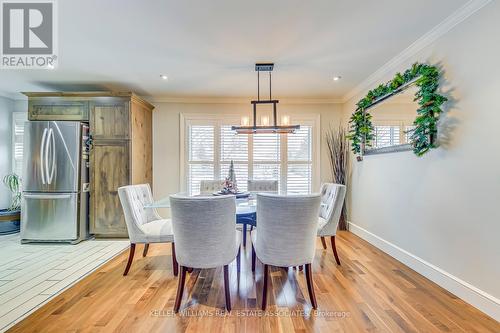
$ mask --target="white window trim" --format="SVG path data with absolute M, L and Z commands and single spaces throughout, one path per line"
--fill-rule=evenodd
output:
M 242 114 L 203 114 L 181 113 L 179 118 L 180 134 L 180 172 L 179 187 L 181 192 L 187 192 L 187 171 L 188 163 L 186 154 L 188 126 L 193 122 L 201 121 L 203 125 L 209 122 L 222 122 L 224 124 L 239 124 Z M 311 125 L 313 129 L 312 138 L 312 192 L 318 192 L 320 187 L 320 174 L 321 170 L 320 166 L 321 138 L 320 114 L 305 114 L 299 115 L 290 114 L 290 119 L 291 123 L 298 124 Z M 214 165 L 218 165 L 219 153 L 219 148 L 217 143 L 215 146 Z M 281 158 L 287 159 L 288 155 L 286 149 L 286 145 L 281 144 Z M 249 175 L 251 175 L 253 166 L 252 154 L 249 154 Z M 253 150 L 252 139 L 248 147 L 249 151 Z M 221 134 L 216 131 L 215 135 L 218 136 Z M 219 142 L 216 137 L 214 142 Z M 219 175 L 218 170 L 213 170 Z M 284 177 L 283 172 L 279 174 Z M 280 181 L 283 183 L 283 177 Z

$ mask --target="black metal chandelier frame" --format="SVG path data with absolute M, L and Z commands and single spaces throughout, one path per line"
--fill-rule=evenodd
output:
M 253 107 L 253 125 L 247 126 L 233 126 L 230 128 L 238 134 L 248 134 L 271 133 L 293 133 L 300 128 L 300 125 L 278 125 L 277 120 L 277 105 L 280 101 L 272 98 L 272 72 L 274 68 L 274 63 L 258 63 L 254 66 L 257 73 L 257 96 L 257 100 L 252 100 L 251 103 Z M 257 125 L 257 106 L 263 104 L 273 104 L 273 125 Z M 265 100 L 260 100 L 260 72 L 269 72 L 269 99 Z

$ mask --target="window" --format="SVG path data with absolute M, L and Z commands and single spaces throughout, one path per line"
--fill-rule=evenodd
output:
M 408 143 L 411 135 L 411 132 L 415 127 L 407 125 L 403 122 L 395 121 L 378 121 L 374 126 L 374 137 L 373 148 L 379 148 Z
M 413 125 L 409 126 L 405 126 L 405 141 L 406 143 L 410 143 L 410 138 L 413 133 L 414 129 L 415 131 L 415 126 Z
M 282 136 L 278 134 L 270 134 L 265 134 L 251 135 L 251 139 L 253 144 L 253 166 L 252 179 L 257 180 L 278 180 L 278 185 L 279 191 L 284 191 L 281 178 L 281 140 Z
M 295 134 L 288 135 L 287 150 L 288 157 L 287 174 L 287 192 L 308 193 L 312 192 L 312 126 L 305 126 L 301 126 L 301 127 Z
M 400 144 L 400 130 L 399 126 L 379 126 L 374 126 L 375 147 L 378 148 L 396 145 Z
M 228 173 L 231 160 L 233 160 L 238 188 L 244 192 L 247 188 L 247 182 L 249 169 L 248 166 L 248 152 L 249 140 L 248 135 L 235 135 L 230 125 L 222 125 L 220 128 L 220 168 L 219 179 L 225 179 Z
M 23 148 L 24 128 L 24 124 L 27 120 L 27 112 L 13 112 L 12 115 L 12 164 L 12 172 L 22 177 L 23 159 Z
M 215 140 L 214 125 L 193 125 L 189 127 L 189 138 L 188 153 L 189 167 L 188 174 L 189 192 L 192 193 L 199 191 L 201 180 L 208 180 L 213 179 L 214 171 L 214 154 L 215 156 L 214 144 Z
M 264 180 L 278 180 L 280 193 L 309 193 L 319 186 L 319 178 L 317 150 L 319 146 L 319 139 L 315 129 L 319 127 L 319 120 L 316 116 L 293 119 L 302 126 L 295 134 L 276 134 L 236 135 L 231 129 L 231 125 L 239 123 L 239 117 L 227 117 L 199 115 L 183 115 L 184 123 L 183 140 L 184 144 L 181 170 L 183 171 L 183 189 L 192 194 L 199 194 L 200 180 L 224 179 L 227 175 L 231 161 L 233 161 L 239 190 L 247 190 L 247 179 Z

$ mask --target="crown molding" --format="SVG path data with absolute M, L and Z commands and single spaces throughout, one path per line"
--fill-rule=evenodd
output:
M 249 104 L 252 98 L 230 97 L 225 98 L 223 97 L 192 97 L 194 98 L 186 97 L 150 97 L 142 96 L 142 98 L 152 103 L 158 103 L 203 104 Z M 280 104 L 339 104 L 343 102 L 342 99 L 312 98 L 280 98 Z
M 471 0 L 460 8 L 418 39 L 408 47 L 377 70 L 353 89 L 346 94 L 342 99 L 342 103 L 345 103 L 354 97 L 366 91 L 371 87 L 378 83 L 379 80 L 385 76 L 393 72 L 400 66 L 423 49 L 428 46 L 455 27 L 457 25 L 465 20 L 473 14 L 491 2 L 493 0 Z
M 28 99 L 20 93 L 9 93 L 2 91 L 0 91 L 0 97 L 8 99 L 13 101 L 26 100 Z

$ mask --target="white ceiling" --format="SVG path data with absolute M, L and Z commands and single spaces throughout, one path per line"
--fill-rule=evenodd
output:
M 204 0 L 163 1 L 157 0 L 66 0 L 58 1 L 59 15 L 59 67 L 54 70 L 0 70 L 0 93 L 15 96 L 21 91 L 88 90 L 132 90 L 143 96 L 162 97 L 247 97 L 256 95 L 255 61 L 271 61 L 276 63 L 273 79 L 273 96 L 279 98 L 341 98 L 372 73 L 467 2 L 466 0 L 426 0 L 412 1 L 390 0 L 333 0 L 315 1 L 293 0 L 266 1 Z M 333 83 L 333 75 L 342 75 L 342 80 Z M 168 81 L 160 80 L 160 74 L 168 75 Z

